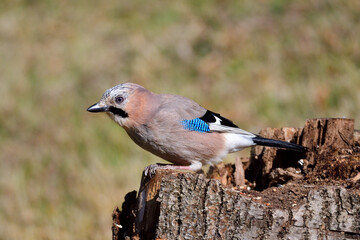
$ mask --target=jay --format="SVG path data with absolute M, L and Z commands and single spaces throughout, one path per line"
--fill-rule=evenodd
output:
M 264 138 L 257 135 L 241 129 L 231 121 L 223 117 L 219 114 L 206 109 L 195 102 L 185 97 L 176 95 L 166 94 L 156 94 L 139 85 L 132 83 L 124 83 L 106 90 L 99 102 L 89 107 L 86 111 L 93 112 L 105 112 L 117 123 L 124 128 L 131 139 L 142 148 L 172 163 L 167 165 L 157 166 L 164 169 L 200 170 L 204 164 L 208 164 L 212 165 L 221 161 L 226 154 L 239 151 L 247 147 L 257 145 L 283 148 L 298 151 L 305 151 L 304 147 L 293 143 Z

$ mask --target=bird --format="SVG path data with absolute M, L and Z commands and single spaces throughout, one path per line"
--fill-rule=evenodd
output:
M 303 146 L 293 143 L 266 138 L 241 129 L 230 120 L 201 106 L 193 100 L 179 95 L 169 94 L 156 94 L 135 83 L 126 82 L 107 89 L 99 101 L 86 110 L 93 113 L 104 112 L 119 125 L 124 128 L 129 137 L 140 147 L 173 164 L 152 164 L 153 168 L 199 171 L 205 165 L 213 165 L 220 162 L 227 154 L 239 151 L 245 148 L 257 145 L 287 149 L 302 152 L 306 150 Z

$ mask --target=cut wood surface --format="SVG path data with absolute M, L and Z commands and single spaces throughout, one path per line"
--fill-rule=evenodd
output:
M 143 177 L 138 195 L 135 191 L 126 196 L 121 211 L 116 208 L 113 214 L 113 239 L 278 239 L 360 239 L 360 184 L 358 178 L 360 170 L 360 145 L 355 136 L 353 119 L 316 119 L 306 121 L 304 129 L 296 128 L 266 129 L 260 132 L 262 136 L 287 140 L 301 144 L 310 150 L 307 154 L 289 153 L 284 150 L 257 147 L 253 149 L 250 164 L 243 168 L 241 160 L 237 159 L 236 166 L 229 164 L 211 168 L 207 175 L 197 173 L 162 170 L 158 170 L 152 179 Z M 262 191 L 251 190 L 257 187 Z M 244 168 L 246 178 L 244 182 Z M 252 174 L 258 174 L 257 178 Z

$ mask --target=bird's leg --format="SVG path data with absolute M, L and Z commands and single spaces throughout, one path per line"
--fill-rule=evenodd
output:
M 188 166 L 179 165 L 167 164 L 155 163 L 157 164 L 152 164 L 146 167 L 145 167 L 144 171 L 144 175 L 147 177 L 151 177 L 150 178 L 155 175 L 156 171 L 156 170 L 160 169 L 173 170 L 193 170 L 190 165 Z

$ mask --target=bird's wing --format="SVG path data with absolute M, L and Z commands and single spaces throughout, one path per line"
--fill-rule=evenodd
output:
M 182 96 L 169 94 L 162 94 L 160 95 L 161 101 L 160 99 L 161 104 L 160 104 L 158 109 L 158 113 L 165 116 L 169 119 L 169 118 L 177 121 L 180 120 L 189 119 L 193 119 L 198 118 L 202 116 L 206 113 L 206 109 L 202 107 L 197 103 L 193 101 L 192 100 Z
M 163 94 L 161 96 L 162 100 L 162 104 L 159 109 L 162 115 L 166 116 L 166 120 L 170 118 L 180 122 L 184 128 L 191 131 L 204 132 L 213 132 L 230 133 L 234 133 L 244 135 L 251 137 L 255 137 L 256 135 L 252 133 L 246 131 L 239 128 L 231 121 L 223 117 L 219 114 L 208 110 L 202 107 L 197 103 L 187 98 L 181 96 L 175 95 Z
M 198 118 L 193 119 L 189 120 L 184 120 L 181 122 L 186 129 L 194 131 L 205 132 L 213 132 L 230 133 L 234 133 L 244 135 L 251 137 L 255 137 L 256 135 L 250 132 L 241 129 L 237 126 L 230 120 L 221 116 L 220 114 L 207 110 L 204 115 Z

